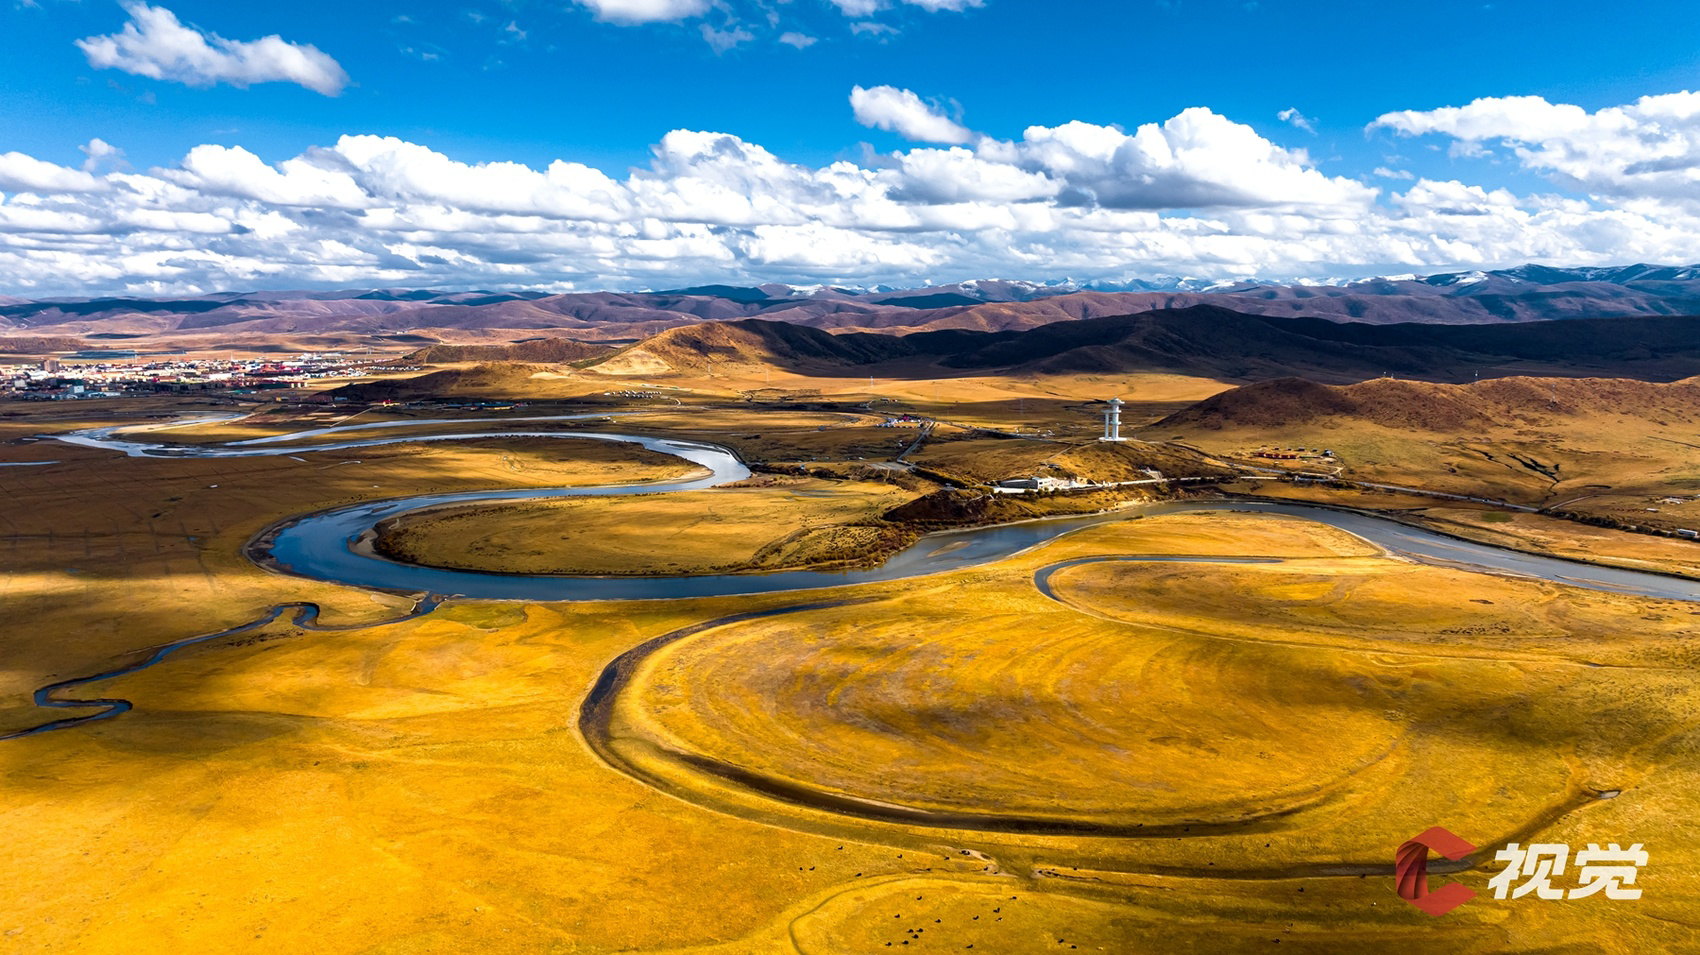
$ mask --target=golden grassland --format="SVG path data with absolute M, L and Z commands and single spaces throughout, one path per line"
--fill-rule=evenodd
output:
M 1091 482 L 1124 482 L 1150 479 L 1147 468 L 1172 477 L 1225 472 L 1200 460 L 1199 455 L 1166 446 L 1135 441 L 1119 444 L 1076 439 L 1045 441 L 994 435 L 941 426 L 908 461 L 938 473 L 967 482 L 993 484 L 1004 479 L 1042 477 Z
M 1550 516 L 1463 504 L 1437 504 L 1435 499 L 1408 494 L 1314 485 L 1297 486 L 1269 481 L 1225 483 L 1224 490 L 1298 502 L 1310 502 L 1370 510 L 1448 534 L 1501 547 L 1612 566 L 1700 578 L 1700 543 L 1676 538 L 1630 533 Z M 1694 521 L 1700 521 L 1700 503 L 1695 504 Z
M 832 374 L 754 365 L 717 365 L 709 374 L 673 375 L 649 378 L 599 374 L 594 368 L 572 373 L 588 382 L 595 382 L 603 389 L 631 389 L 645 381 L 684 386 L 701 393 L 760 395 L 765 392 L 817 393 L 824 398 L 878 398 L 885 402 L 941 409 L 957 408 L 972 416 L 978 409 L 1020 411 L 1023 400 L 1035 416 L 1034 424 L 1046 423 L 1041 410 L 1051 405 L 1119 397 L 1158 416 L 1231 388 L 1229 384 L 1192 376 L 1147 372 L 1117 374 L 971 375 L 927 365 L 900 371 L 917 373 L 891 377 L 886 368 L 876 368 L 873 377 L 853 367 Z M 1008 427 L 1011 418 L 1000 414 L 982 421 Z
M 726 811 L 756 812 L 748 792 L 695 771 L 694 755 L 748 767 L 785 782 L 878 803 L 1154 828 L 1150 838 L 940 834 L 996 863 L 976 880 L 914 878 L 901 892 L 857 888 L 790 926 L 819 930 L 820 951 L 872 951 L 898 935 L 887 918 L 943 918 L 951 942 L 1007 951 L 1046 950 L 1032 922 L 985 924 L 996 901 L 1035 885 L 1073 897 L 1040 902 L 1053 935 L 1118 951 L 1241 951 L 1279 939 L 1323 952 L 1392 943 L 1418 951 L 1680 951 L 1699 884 L 1685 871 L 1700 848 L 1685 834 L 1696 737 L 1690 605 L 1592 594 L 1387 560 L 1338 534 L 1288 520 L 1187 516 L 1099 527 L 986 571 L 964 574 L 876 603 L 738 625 L 692 637 L 652 656 L 622 703 L 616 733 L 623 753 L 651 773 Z M 1411 834 L 1438 822 L 1489 846 L 1513 841 L 1644 842 L 1669 854 L 1639 909 L 1483 903 L 1449 917 L 1442 940 L 1426 917 L 1392 899 L 1385 874 L 1360 879 Z M 1198 553 L 1201 544 L 1220 553 L 1286 555 L 1285 563 L 1250 565 L 1094 563 L 1057 574 L 1058 605 L 1031 591 L 1030 570 L 1058 559 L 1106 553 Z M 825 832 L 835 824 L 825 813 L 790 809 Z M 1483 891 L 1488 872 L 1473 870 L 1455 878 Z
M 137 703 L 122 719 L 6 744 L 2 757 L 9 943 L 19 951 L 608 951 L 861 953 L 908 945 L 954 951 L 1254 951 L 1274 943 L 1316 953 L 1394 945 L 1410 951 L 1682 951 L 1694 903 L 1694 694 L 1686 679 L 1688 608 L 1390 562 L 1350 537 L 1297 521 L 1190 515 L 1101 526 L 990 568 L 852 592 L 874 602 L 712 629 L 654 655 L 619 702 L 616 744 L 669 782 L 674 799 L 598 763 L 574 732 L 576 705 L 609 659 L 652 635 L 801 597 L 593 605 L 454 604 L 423 620 L 329 636 L 275 627 L 249 645 L 209 645 L 101 688 Z M 1398 841 L 1438 821 L 1485 846 L 1517 836 L 1572 842 L 1645 841 L 1653 855 L 1640 903 L 1479 901 L 1437 923 L 1393 898 L 1390 876 L 1324 875 L 1326 865 L 1387 866 Z M 878 823 L 782 804 L 700 774 L 672 754 L 680 750 L 724 756 L 807 784 L 881 800 L 1170 827 L 1154 838 L 1020 835 Z M 1288 563 L 1260 565 L 1091 564 L 1057 574 L 1058 604 L 1031 589 L 1034 570 L 1069 557 L 1161 552 L 1280 555 Z M 1587 790 L 1624 789 L 1531 830 Z M 1447 876 L 1483 890 L 1486 871 Z
M 211 647 L 113 684 L 138 705 L 126 718 L 82 730 L 17 741 L 5 754 L 8 921 L 20 950 L 361 952 L 630 950 L 737 937 L 781 914 L 788 901 L 843 881 L 905 871 L 893 852 L 867 843 L 847 844 L 720 817 L 661 796 L 598 765 L 571 732 L 573 706 L 606 656 L 714 607 L 643 608 L 454 607 L 414 623 L 337 635 L 290 636 L 244 648 Z
M 1270 793 L 1297 787 L 1317 769 L 1313 764 L 1228 757 L 1251 774 L 1278 778 L 1262 788 L 1209 773 L 1193 775 L 1201 767 L 1179 759 L 1179 781 L 1152 765 L 1151 740 L 1202 756 L 1208 740 L 1235 738 L 1258 749 L 1264 744 L 1247 726 L 1211 727 L 1199 712 L 1170 704 L 1161 714 L 1140 714 L 1156 683 L 1183 683 L 1191 661 L 1130 652 L 1124 630 L 1079 613 L 1057 610 L 1019 574 L 998 574 L 1012 586 L 918 584 L 913 595 L 875 606 L 857 605 L 729 628 L 717 637 L 685 640 L 656 655 L 637 678 L 628 734 L 664 750 L 705 754 L 733 765 L 863 798 L 925 808 L 1077 819 L 1104 826 L 1165 825 L 1219 801 L 1271 806 Z M 1324 750 L 1337 728 L 1318 726 L 1295 749 Z M 1141 521 L 1140 552 L 1162 549 L 1161 536 Z M 1250 542 L 1257 539 L 1253 521 L 1232 520 Z M 1382 748 L 1360 733 L 1348 746 Z M 1218 706 L 1225 694 L 1211 691 L 1202 705 Z M 1141 726 L 1142 719 L 1163 722 L 1161 733 Z M 947 589 L 958 591 L 962 600 L 940 600 Z M 1338 751 L 1333 756 L 1347 767 L 1356 760 Z M 1173 542 L 1186 549 L 1199 534 Z
M 639 416 L 619 417 L 585 428 L 704 440 L 731 448 L 747 460 L 783 464 L 812 464 L 820 462 L 879 462 L 889 460 L 915 439 L 915 430 L 879 427 L 886 417 L 857 410 L 829 412 L 732 408 L 653 409 Z
M 1028 375 L 962 375 L 932 366 L 899 369 L 877 368 L 873 377 L 848 367 L 835 374 L 758 365 L 716 365 L 710 372 L 689 374 L 618 375 L 564 365 L 484 365 L 460 363 L 437 366 L 433 370 L 452 373 L 452 380 L 438 382 L 429 389 L 430 396 L 555 402 L 572 401 L 596 408 L 656 410 L 740 401 L 761 412 L 802 404 L 834 403 L 882 414 L 918 414 L 967 426 L 1084 436 L 1094 435 L 1102 425 L 1090 403 L 1120 396 L 1127 404 L 1122 415 L 1128 428 L 1155 421 L 1232 386 L 1210 379 L 1163 373 Z
M 878 547 L 882 531 L 870 525 L 883 513 L 915 496 L 891 484 L 794 478 L 764 477 L 746 486 L 615 499 L 562 499 L 493 507 L 483 506 L 400 518 L 383 526 L 377 548 L 387 555 L 412 562 L 452 568 L 514 573 L 603 575 L 714 573 L 804 567 L 850 562 Z
M 1590 526 L 1538 514 L 1510 513 L 1458 507 L 1428 507 L 1412 515 L 1437 529 L 1482 542 L 1621 567 L 1700 577 L 1700 543 L 1689 540 L 1624 533 L 1613 529 Z M 1700 513 L 1695 513 L 1690 521 L 1700 523 Z M 1700 512 L 1700 504 L 1694 504 L 1693 511 Z
M 163 665 L 81 691 L 135 701 L 121 718 L 0 744 L 0 952 L 668 952 L 677 955 L 845 955 L 890 951 L 1091 952 L 1684 952 L 1700 922 L 1700 795 L 1693 607 L 1408 564 L 1318 524 L 1267 517 L 1192 514 L 1099 525 L 998 563 L 948 575 L 813 594 L 583 605 L 453 602 L 424 618 L 384 626 L 408 600 L 264 573 L 239 555 L 243 541 L 278 517 L 353 501 L 443 490 L 640 480 L 669 467 L 628 447 L 560 440 L 408 445 L 252 459 L 136 459 L 61 445 L 7 443 L 28 433 L 95 423 L 39 419 L 0 422 L 0 460 L 61 460 L 60 466 L 0 470 L 6 557 L 0 576 L 0 731 L 45 720 L 27 695 L 47 680 L 98 671 L 144 647 L 242 623 L 273 602 L 319 600 L 330 622 L 373 622 L 347 633 L 303 633 L 285 624 L 184 651 Z M 1389 874 L 1395 845 L 1437 823 L 1488 849 L 1511 840 L 1647 844 L 1639 902 L 1480 899 L 1437 922 L 1396 899 Z M 890 432 L 819 415 L 679 409 L 670 420 L 616 421 L 612 430 L 654 429 L 845 465 Z M 1074 828 L 1066 835 L 885 822 L 781 801 L 703 770 L 702 758 L 735 764 L 805 791 L 959 814 L 1036 819 Z M 654 652 L 613 702 L 608 746 L 650 783 L 603 764 L 579 733 L 578 708 L 608 663 L 646 640 L 723 617 L 823 600 L 860 601 L 705 629 Z M 1055 573 L 1053 601 L 1034 588 L 1034 573 L 1059 561 L 1133 554 L 1279 558 L 1278 564 L 1092 562 Z M 689 554 L 751 543 L 741 525 L 702 529 Z M 784 514 L 777 497 L 817 482 L 751 491 L 738 510 Z M 837 485 L 828 509 L 887 491 Z M 1445 876 L 1484 891 L 1492 865 Z M 676 501 L 634 523 L 677 521 Z M 662 499 L 633 498 L 610 507 L 662 507 Z
M 1680 513 L 1651 513 L 1663 496 L 1700 496 L 1700 460 L 1692 422 L 1667 414 L 1636 415 L 1608 404 L 1549 418 L 1534 414 L 1493 422 L 1474 422 L 1454 433 L 1393 427 L 1341 415 L 1295 425 L 1157 429 L 1143 435 L 1151 440 L 1176 438 L 1206 451 L 1267 467 L 1328 471 L 1339 464 L 1344 478 L 1499 499 L 1529 506 L 1554 508 L 1608 517 L 1631 523 L 1688 527 Z M 1329 449 L 1337 451 L 1337 461 L 1306 461 L 1289 465 L 1250 457 L 1261 446 Z
M 1028 432 L 1051 431 L 1059 436 L 1091 436 L 1101 433 L 1101 411 L 1090 403 L 1120 397 L 1126 404 L 1123 410 L 1124 426 L 1130 428 L 1156 420 L 1232 387 L 1210 379 L 1150 372 L 1129 374 L 1091 374 L 1008 376 L 974 376 L 929 380 L 877 380 L 870 393 L 881 398 L 874 406 L 877 410 L 919 413 L 964 426 Z M 847 385 L 866 387 L 866 380 L 851 378 Z M 828 384 L 822 391 L 829 394 L 835 390 Z M 807 383 L 819 386 L 820 378 Z
M 91 672 L 144 647 L 243 623 L 274 602 L 327 599 L 329 616 L 368 620 L 392 616 L 408 602 L 388 595 L 358 593 L 264 573 L 241 556 L 242 544 L 274 519 L 341 504 L 439 491 L 640 481 L 686 473 L 688 464 L 629 445 L 560 439 L 515 439 L 389 446 L 260 458 L 192 459 L 128 458 L 109 452 L 54 443 L 11 444 L 54 424 L 37 420 L 34 427 L 0 422 L 0 453 L 8 460 L 58 460 L 58 465 L 0 469 L 0 598 L 6 610 L 0 621 L 5 664 L 0 675 L 0 732 L 42 722 L 41 712 L 28 704 L 28 693 L 51 678 Z M 55 426 L 67 430 L 84 423 L 66 421 Z

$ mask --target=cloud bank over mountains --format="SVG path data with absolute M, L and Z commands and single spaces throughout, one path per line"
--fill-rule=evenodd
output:
M 1552 187 L 1524 194 L 1451 180 L 1379 178 L 1372 184 L 1328 172 L 1325 163 L 1204 107 L 1131 130 L 1084 122 L 1030 127 L 1012 141 L 979 134 L 908 89 L 855 87 L 849 102 L 856 121 L 906 137 L 914 147 L 816 166 L 794 163 L 731 133 L 675 130 L 661 137 L 648 164 L 616 175 L 564 158 L 539 169 L 512 162 L 470 163 L 395 137 L 356 134 L 274 163 L 236 145 L 198 145 L 170 168 L 99 171 L 124 143 L 89 145 L 86 169 L 60 165 L 16 152 L 0 154 L 0 269 L 7 293 L 33 296 L 92 292 L 177 293 L 229 289 L 381 284 L 442 287 L 645 288 L 724 280 L 917 284 L 974 276 L 1117 278 L 1163 275 L 1282 278 L 1489 267 L 1528 261 L 1577 265 L 1700 259 L 1700 95 L 1655 96 L 1596 112 L 1528 97 L 1477 100 L 1466 107 L 1386 113 L 1367 131 L 1500 159 L 1546 179 Z M 611 16 L 681 9 L 685 0 L 582 0 Z M 268 62 L 214 37 L 215 64 Z

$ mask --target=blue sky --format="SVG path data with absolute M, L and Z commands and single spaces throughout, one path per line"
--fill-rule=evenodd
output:
M 646 287 L 707 279 L 917 283 L 995 274 L 1020 278 L 1126 278 L 1173 274 L 1293 278 L 1517 264 L 1699 259 L 1700 117 L 1684 91 L 1700 88 L 1700 28 L 1691 3 L 1651 0 L 1618 17 L 1578 2 L 1369 2 L 1365 0 L 586 0 L 260 5 L 182 1 L 0 0 L 0 197 L 0 294 L 342 284 Z M 665 162 L 656 149 L 672 131 L 728 134 L 728 140 L 678 139 Z M 547 184 L 534 181 L 556 161 L 606 176 L 593 182 L 569 170 Z M 735 210 L 709 188 L 749 200 Z M 1470 114 L 1436 112 L 1483 100 Z

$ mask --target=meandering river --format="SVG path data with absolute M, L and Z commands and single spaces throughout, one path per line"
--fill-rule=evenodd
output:
M 423 441 L 447 441 L 505 437 L 537 437 L 621 442 L 677 457 L 701 469 L 698 475 L 658 483 L 420 495 L 358 504 L 295 517 L 272 526 L 248 545 L 249 557 L 283 572 L 316 580 L 402 593 L 429 593 L 485 600 L 562 601 L 669 599 L 779 593 L 889 581 L 958 570 L 1004 559 L 1082 528 L 1136 516 L 1224 510 L 1264 513 L 1321 522 L 1357 536 L 1396 556 L 1471 571 L 1537 579 L 1608 592 L 1700 602 L 1700 581 L 1529 554 L 1446 536 L 1362 512 L 1279 502 L 1205 501 L 1165 502 L 1108 514 L 972 528 L 927 535 L 876 569 L 627 578 L 497 574 L 418 566 L 377 556 L 367 546 L 378 522 L 414 511 L 466 503 L 663 493 L 704 489 L 750 477 L 750 471 L 731 450 L 714 445 L 676 439 L 598 432 L 501 430 L 352 438 L 354 432 L 456 425 L 606 419 L 606 414 L 520 418 L 411 420 L 352 424 L 220 444 L 185 445 L 133 439 L 143 429 L 115 427 L 72 433 L 61 441 L 152 457 L 244 457 L 285 455 Z M 230 419 L 201 418 L 148 427 L 151 432 Z M 330 443 L 302 443 L 335 436 Z
M 423 509 L 466 503 L 681 492 L 742 480 L 751 473 L 732 451 L 715 445 L 666 438 L 609 433 L 510 430 L 354 437 L 357 432 L 488 424 L 490 419 L 451 419 L 350 424 L 219 444 L 184 445 L 136 439 L 138 434 L 227 420 L 218 416 L 151 426 L 92 429 L 60 437 L 65 442 L 147 457 L 253 457 L 369 447 L 394 443 L 508 437 L 538 437 L 625 442 L 689 462 L 697 471 L 680 479 L 645 484 L 419 495 L 335 508 L 282 520 L 248 543 L 249 557 L 283 573 L 351 586 L 419 595 L 413 610 L 391 623 L 431 613 L 441 596 L 528 601 L 640 600 L 797 592 L 937 574 L 998 561 L 1083 528 L 1136 516 L 1239 510 L 1319 522 L 1357 536 L 1398 557 L 1470 571 L 1530 578 L 1600 591 L 1700 602 L 1700 582 L 1522 553 L 1441 535 L 1362 512 L 1279 502 L 1203 501 L 1165 502 L 1109 514 L 976 528 L 928 535 L 875 570 L 620 578 L 490 574 L 417 566 L 376 556 L 367 545 L 380 521 Z M 962 812 L 942 813 L 859 800 L 780 780 L 693 754 L 677 754 L 679 759 L 727 784 L 775 800 L 863 819 L 952 828 L 1147 838 L 1177 837 L 1201 826 L 1119 828 Z M 706 621 L 647 641 L 611 661 L 580 706 L 579 725 L 587 744 L 611 766 L 655 787 L 693 798 L 626 759 L 613 747 L 609 723 L 617 695 L 643 659 L 673 641 L 730 623 L 833 606 L 865 598 L 816 596 L 799 603 Z M 34 694 L 37 705 L 55 709 L 94 709 L 84 715 L 62 718 L 0 739 L 35 735 L 121 715 L 132 705 L 123 699 L 70 699 L 66 691 L 154 666 L 185 647 L 258 629 L 288 614 L 294 626 L 315 630 L 348 629 L 319 626 L 315 604 L 280 604 L 248 624 L 173 642 L 126 666 L 42 687 Z M 1053 564 L 1036 572 L 1034 586 L 1048 594 L 1051 574 L 1079 563 L 1114 560 L 1263 562 L 1256 555 L 1217 557 L 1107 555 Z M 1240 871 L 1239 877 L 1289 878 L 1298 875 L 1362 875 L 1392 870 L 1390 866 L 1329 864 L 1276 872 Z M 1571 792 L 1518 831 L 1529 838 L 1556 819 L 1604 794 Z M 1227 826 L 1224 832 L 1274 824 L 1290 807 Z M 501 423 L 606 419 L 603 414 L 496 420 Z M 1171 872 L 1221 877 L 1231 874 L 1214 868 Z

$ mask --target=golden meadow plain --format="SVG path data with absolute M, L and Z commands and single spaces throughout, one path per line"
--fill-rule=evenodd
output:
M 0 732 L 42 722 L 28 695 L 44 682 L 102 670 L 146 647 L 243 623 L 279 601 L 317 600 L 329 622 L 374 622 L 344 633 L 304 633 L 285 624 L 186 650 L 160 666 L 84 689 L 135 702 L 132 713 L 70 730 L 0 742 L 0 952 L 478 952 L 855 953 L 896 951 L 1053 952 L 1690 952 L 1700 905 L 1695 607 L 1407 563 L 1321 524 L 1209 512 L 1102 524 L 992 565 L 933 577 L 808 594 L 630 603 L 540 604 L 451 601 L 427 617 L 384 626 L 409 600 L 263 572 L 240 555 L 243 542 L 276 518 L 342 503 L 438 490 L 640 481 L 680 473 L 678 462 L 590 442 L 493 439 L 243 459 L 149 460 L 54 444 L 1 445 L 7 460 L 59 459 L 58 466 L 6 469 Z M 1645 843 L 1651 857 L 1639 902 L 1479 900 L 1437 921 L 1392 894 L 1393 847 L 1437 823 L 1486 848 L 1514 841 Z M 890 435 L 825 417 L 754 424 L 733 415 L 648 422 L 656 430 L 785 443 L 806 458 L 852 460 Z M 573 558 L 615 569 L 703 511 L 698 495 L 629 498 L 642 549 L 609 523 L 571 530 Z M 579 708 L 609 662 L 651 638 L 696 629 L 644 658 L 609 708 L 606 740 L 584 738 Z M 816 479 L 822 518 L 841 521 L 892 489 Z M 1044 595 L 1034 576 L 1063 560 L 1163 554 L 1272 559 L 1266 563 L 1089 562 L 1054 573 Z M 173 440 L 230 440 L 287 428 L 249 423 L 172 434 Z M 109 422 L 34 419 L 0 424 L 0 439 Z M 739 495 L 777 492 L 737 488 L 699 493 L 734 516 Z M 716 526 L 699 520 L 685 554 L 711 554 Z M 726 553 L 759 544 L 749 527 L 731 523 Z M 1445 876 L 1484 891 L 1492 866 Z M 726 616 L 821 606 L 696 630 Z M 931 813 L 926 824 L 889 819 L 891 806 Z

